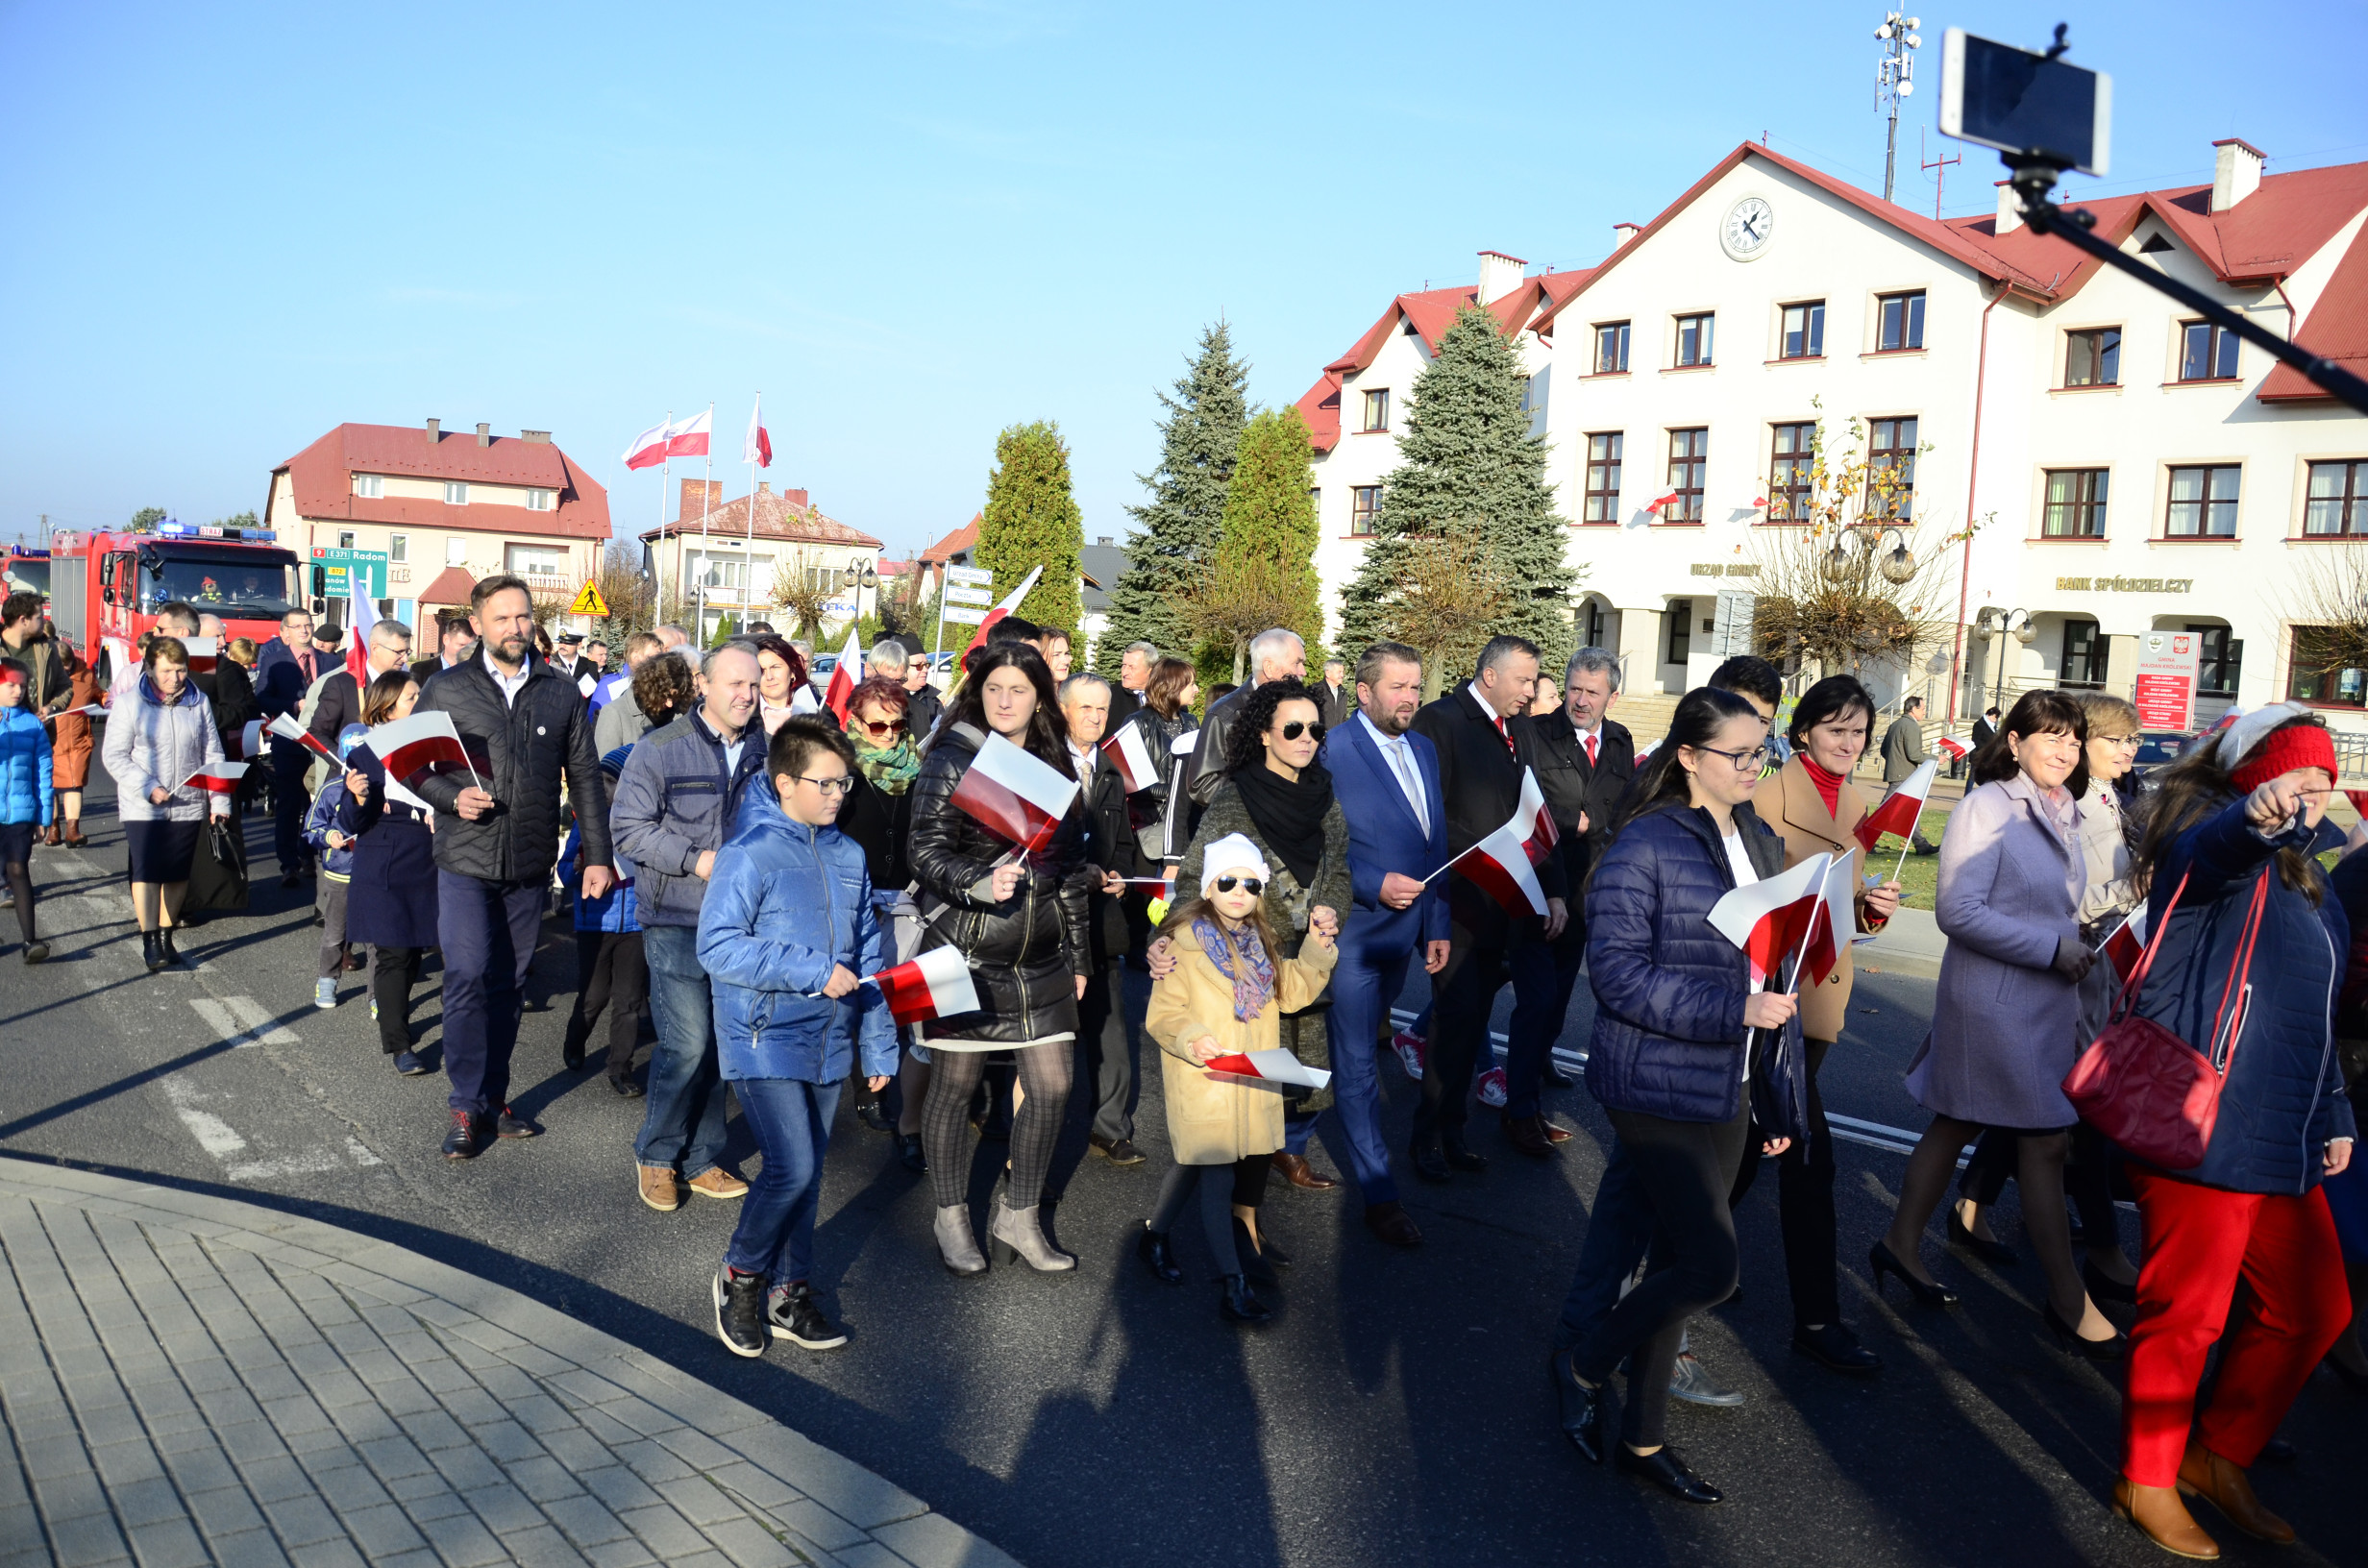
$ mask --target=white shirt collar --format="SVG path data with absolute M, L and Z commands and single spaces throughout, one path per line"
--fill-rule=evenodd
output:
M 1369 735 L 1378 746 L 1405 745 L 1406 736 L 1402 733 L 1396 736 L 1391 736 L 1382 731 L 1361 708 L 1357 715 L 1358 722 L 1364 724 Z
M 481 656 L 485 670 L 502 691 L 506 703 L 513 704 L 516 697 L 530 676 L 532 668 L 532 656 L 530 652 L 522 663 L 519 673 L 515 677 L 505 675 L 492 658 L 489 649 L 481 649 Z

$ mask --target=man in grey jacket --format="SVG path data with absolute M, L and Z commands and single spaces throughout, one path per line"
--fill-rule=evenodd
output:
M 1903 702 L 1900 716 L 1886 731 L 1881 747 L 1886 786 L 1895 786 L 1910 777 L 1928 758 L 1921 732 L 1924 698 L 1911 696 Z M 1912 852 L 1920 856 L 1937 854 L 1937 848 L 1923 838 L 1919 830 L 1912 837 Z
M 609 824 L 619 850 L 637 869 L 636 902 L 658 1041 L 650 1065 L 646 1115 L 635 1144 L 640 1197 L 652 1209 L 671 1213 L 682 1203 L 681 1188 L 715 1199 L 740 1198 L 749 1185 L 724 1166 L 726 1095 L 720 1076 L 709 981 L 697 953 L 698 925 L 707 883 L 751 783 L 762 790 L 768 737 L 752 723 L 758 707 L 759 670 L 754 652 L 735 642 L 706 654 L 699 679 L 701 707 L 633 742 L 613 794 Z

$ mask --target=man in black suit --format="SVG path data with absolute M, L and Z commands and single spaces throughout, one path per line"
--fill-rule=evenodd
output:
M 1449 872 L 1450 957 L 1434 983 L 1435 1008 L 1420 1103 L 1416 1109 L 1410 1156 L 1418 1175 L 1430 1182 L 1447 1181 L 1450 1169 L 1481 1171 L 1488 1162 L 1468 1147 L 1464 1135 L 1475 1061 L 1488 1041 L 1492 1010 L 1513 949 L 1559 937 L 1566 922 L 1566 883 L 1559 860 L 1550 856 L 1535 870 L 1549 910 L 1545 917 L 1512 915 L 1460 867 Z M 1450 858 L 1506 824 L 1518 807 L 1523 771 L 1508 723 L 1531 702 L 1540 650 L 1524 638 L 1498 635 L 1482 649 L 1472 680 L 1421 708 L 1410 726 L 1431 742 L 1438 754 Z
M 1985 710 L 1983 716 L 1975 720 L 1971 727 L 1971 749 L 1977 752 L 1991 742 L 1995 737 L 2000 709 L 1993 705 Z
M 416 661 L 410 669 L 414 678 L 423 683 L 432 675 L 443 670 L 467 661 L 475 652 L 478 640 L 467 610 L 458 608 L 447 608 L 435 612 L 437 645 L 434 653 Z
M 1323 666 L 1321 682 L 1314 688 L 1321 718 L 1328 731 L 1346 723 L 1353 710 L 1353 694 L 1345 686 L 1346 669 L 1344 661 L 1336 658 L 1326 660 Z
M 1121 896 L 1135 851 L 1123 778 L 1098 748 L 1108 727 L 1109 685 L 1100 676 L 1078 673 L 1062 682 L 1058 694 L 1072 763 L 1080 782 L 1086 827 L 1085 860 L 1099 873 L 1088 895 L 1088 947 L 1092 968 L 1078 1005 L 1078 1039 L 1084 1049 L 1083 1070 L 1073 1105 L 1083 1099 L 1091 1105 L 1089 1142 L 1093 1150 L 1122 1168 L 1141 1164 L 1146 1158 L 1131 1140 L 1135 1062 L 1123 992 L 1124 961 L 1130 937 Z
M 337 738 L 345 725 L 363 723 L 363 695 L 367 680 L 358 683 L 352 674 L 340 665 L 322 680 L 307 731 L 323 743 L 333 755 L 338 754 Z M 370 630 L 367 659 L 368 679 L 405 666 L 410 655 L 410 633 L 402 622 L 389 619 L 379 621 Z
M 1507 1102 L 1502 1115 L 1508 1139 L 1525 1154 L 1546 1154 L 1572 1135 L 1544 1117 L 1539 1096 L 1584 958 L 1587 933 L 1579 891 L 1608 839 L 1614 812 L 1635 777 L 1636 760 L 1631 732 L 1606 716 L 1617 698 L 1617 656 L 1601 648 L 1582 648 L 1566 664 L 1564 702 L 1547 714 L 1519 718 L 1511 724 L 1519 759 L 1533 770 L 1561 833 L 1555 854 L 1568 892 L 1569 918 L 1558 938 L 1516 949 L 1512 957 L 1516 1002 L 1508 1032 Z

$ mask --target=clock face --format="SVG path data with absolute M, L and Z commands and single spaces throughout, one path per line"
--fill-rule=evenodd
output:
M 1721 244 L 1729 256 L 1738 260 L 1752 260 L 1764 254 L 1773 234 L 1774 215 L 1768 201 L 1757 196 L 1747 196 L 1738 201 L 1727 213 L 1720 230 Z

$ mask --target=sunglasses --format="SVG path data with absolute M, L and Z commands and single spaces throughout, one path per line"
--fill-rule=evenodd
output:
M 1325 725 L 1320 722 L 1295 722 L 1285 723 L 1280 728 L 1283 739 L 1295 741 L 1305 735 L 1310 735 L 1320 742 L 1325 733 Z
M 870 734 L 877 735 L 891 733 L 899 727 L 900 721 L 892 719 L 876 723 L 863 719 L 859 715 L 854 722 L 858 727 Z
M 1255 896 L 1263 894 L 1265 883 L 1259 878 L 1239 878 L 1229 875 L 1218 877 L 1214 884 L 1215 890 L 1221 893 L 1231 893 L 1238 887 Z

